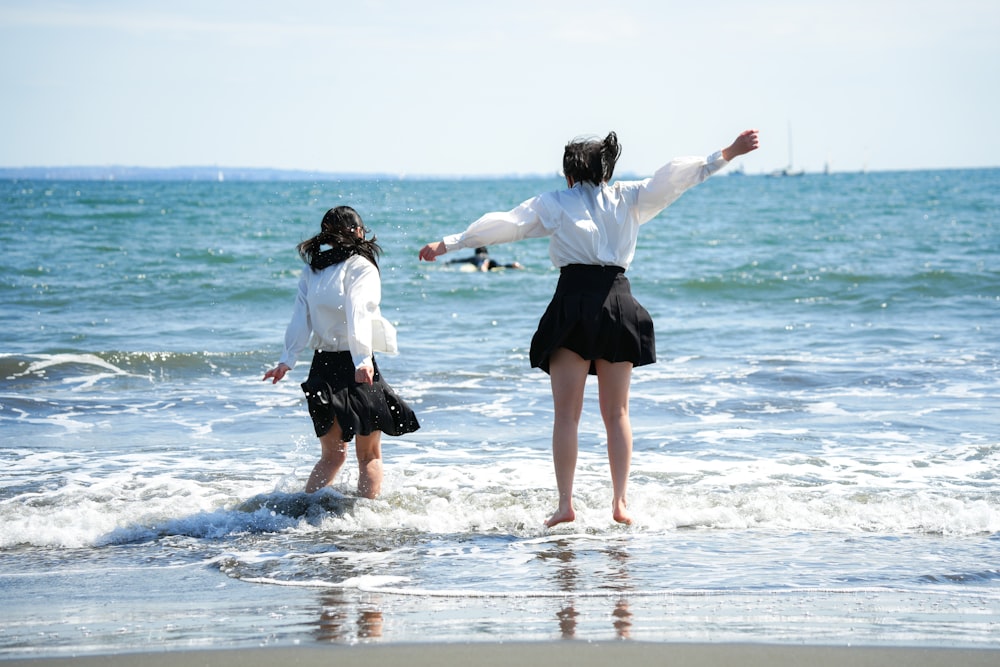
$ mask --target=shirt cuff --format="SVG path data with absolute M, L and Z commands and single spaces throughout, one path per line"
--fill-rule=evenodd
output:
M 713 153 L 706 158 L 706 165 L 709 173 L 714 174 L 730 163 L 724 158 L 721 150 L 720 150 Z
M 443 241 L 447 252 L 451 252 L 455 250 L 463 249 L 465 246 L 461 242 L 462 234 L 454 234 L 443 237 Z

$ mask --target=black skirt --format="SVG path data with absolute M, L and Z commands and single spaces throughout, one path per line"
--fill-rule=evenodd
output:
M 308 378 L 301 386 L 305 394 L 317 438 L 324 435 L 332 428 L 335 418 L 341 429 L 344 441 L 351 441 L 356 434 L 369 435 L 378 430 L 392 437 L 416 431 L 420 426 L 413 411 L 382 378 L 377 364 L 373 359 L 374 379 L 372 386 L 355 382 L 355 369 L 350 352 L 331 352 L 317 351 L 314 355 Z
M 531 366 L 540 368 L 548 374 L 551 355 L 559 348 L 566 348 L 591 361 L 590 374 L 596 374 L 595 360 L 602 359 L 612 362 L 631 362 L 635 367 L 654 363 L 656 358 L 653 323 L 649 314 L 632 295 L 629 282 L 620 266 L 570 265 L 562 268 L 554 296 L 540 320 L 531 342 L 530 355 Z

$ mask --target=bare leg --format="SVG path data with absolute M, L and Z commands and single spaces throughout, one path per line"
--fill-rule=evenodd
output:
M 359 468 L 358 493 L 362 497 L 373 499 L 380 494 L 383 475 L 381 452 L 381 431 L 375 431 L 367 436 L 357 435 L 355 445 Z
M 312 493 L 331 484 L 346 460 L 346 444 L 342 438 L 342 430 L 335 419 L 333 426 L 327 433 L 320 437 L 321 451 L 321 457 L 312 470 L 305 489 L 305 493 Z
M 604 360 L 597 360 L 596 367 L 598 378 L 600 407 L 607 434 L 607 445 L 613 488 L 613 518 L 617 522 L 631 525 L 632 519 L 626 508 L 626 494 L 631 461 L 633 440 L 629 415 L 629 393 L 631 376 L 633 365 L 629 362 L 612 363 Z
M 552 356 L 550 362 L 550 377 L 554 408 L 554 417 L 552 441 L 553 459 L 559 496 L 558 510 L 545 522 L 547 527 L 575 520 L 575 511 L 573 505 L 573 487 L 578 449 L 578 426 L 582 411 L 585 386 L 590 362 L 568 349 L 560 348 Z

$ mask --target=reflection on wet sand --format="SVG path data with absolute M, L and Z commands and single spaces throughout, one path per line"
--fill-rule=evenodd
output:
M 563 639 L 572 639 L 575 637 L 579 612 L 576 611 L 572 600 L 568 600 L 567 604 L 557 612 L 557 618 L 559 622 L 560 634 Z
M 559 590 L 568 594 L 564 604 L 556 614 L 560 634 L 563 639 L 575 639 L 580 614 L 575 607 L 575 597 L 571 594 L 579 592 L 580 572 L 575 563 L 576 555 L 573 549 L 573 544 L 565 540 L 556 540 L 551 548 L 539 553 L 538 558 L 543 561 L 551 561 L 555 567 L 554 580 Z M 626 592 L 630 589 L 627 562 L 629 555 L 625 550 L 611 545 L 606 552 L 610 562 L 606 583 L 588 587 Z M 633 616 L 629 608 L 627 595 L 622 594 L 618 599 L 612 611 L 612 622 L 616 635 L 620 639 L 630 639 Z
M 356 607 L 349 613 L 351 605 L 340 592 L 326 594 L 321 600 L 322 610 L 316 632 L 316 640 L 320 642 L 353 643 L 359 641 L 376 640 L 382 637 L 383 621 L 380 601 L 376 595 L 362 606 Z
M 614 618 L 613 625 L 616 632 L 616 636 L 620 639 L 629 639 L 632 623 L 632 614 L 629 608 L 627 598 L 623 598 L 619 599 L 612 613 Z
M 526 606 L 524 621 L 528 626 L 550 628 L 547 622 L 554 610 L 558 635 L 564 639 L 574 639 L 578 636 L 592 636 L 597 624 L 606 628 L 609 622 L 617 639 L 631 639 L 634 617 L 630 607 L 630 594 L 633 590 L 627 545 L 575 539 L 558 539 L 544 545 L 533 557 L 545 568 L 552 583 L 532 604 Z M 319 599 L 321 610 L 314 634 L 318 642 L 349 644 L 380 641 L 385 623 L 383 593 L 369 592 L 359 596 L 358 591 L 332 589 L 324 592 Z M 478 622 L 487 633 L 494 620 L 489 603 L 481 605 L 473 604 L 472 608 L 485 615 Z M 457 592 L 447 592 L 440 600 L 461 600 L 457 604 L 450 602 L 443 604 L 451 611 L 462 606 L 466 598 Z M 405 596 L 406 601 L 413 600 L 417 608 L 424 608 L 426 603 L 419 594 L 415 597 Z M 398 602 L 390 602 L 390 619 L 399 609 Z M 526 609 L 535 607 L 544 615 L 536 617 Z M 611 612 L 600 612 L 606 600 Z M 560 594 L 554 599 L 550 596 L 553 590 Z M 542 626 L 533 625 L 537 620 Z

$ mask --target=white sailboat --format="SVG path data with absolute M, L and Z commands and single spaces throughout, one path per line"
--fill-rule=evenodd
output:
M 770 175 L 774 177 L 800 176 L 804 174 L 804 170 L 800 169 L 794 169 L 793 164 L 792 136 L 790 122 L 788 128 L 788 163 L 787 167 L 773 171 Z

